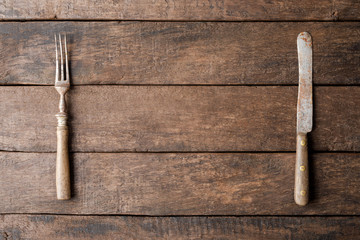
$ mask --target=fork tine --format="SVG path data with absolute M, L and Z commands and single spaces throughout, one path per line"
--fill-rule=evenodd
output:
M 65 81 L 69 81 L 70 77 L 69 79 L 69 73 L 68 58 L 67 43 L 67 38 L 66 33 L 64 37 L 65 39 L 65 54 L 66 70 L 66 77 Z
M 64 81 L 64 70 L 63 55 L 62 44 L 61 35 L 59 34 L 60 49 L 60 53 L 61 61 L 60 59 L 61 63 L 61 81 Z
M 59 66 L 58 53 L 58 49 L 57 44 L 58 46 L 57 41 L 56 34 L 54 34 L 55 38 L 55 42 L 56 54 L 56 69 L 55 78 L 55 82 L 59 81 Z

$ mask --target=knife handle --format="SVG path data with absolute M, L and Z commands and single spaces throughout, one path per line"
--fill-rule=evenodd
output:
M 298 133 L 297 138 L 296 153 L 295 176 L 295 181 L 294 198 L 297 205 L 304 206 L 308 204 L 309 198 L 309 179 L 308 156 L 308 144 L 307 137 L 306 133 Z
M 57 133 L 57 147 L 56 170 L 56 180 L 57 200 L 67 200 L 71 198 L 70 181 L 69 157 L 68 148 L 68 128 L 66 124 L 67 120 L 67 115 L 65 112 L 61 112 L 56 115 L 58 120 Z

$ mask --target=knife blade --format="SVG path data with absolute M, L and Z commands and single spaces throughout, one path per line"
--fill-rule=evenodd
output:
M 312 132 L 313 118 L 313 109 L 312 86 L 312 39 L 310 34 L 306 32 L 303 32 L 298 35 L 297 41 L 299 72 L 298 100 L 297 105 L 297 135 L 296 154 L 294 198 L 297 205 L 304 206 L 309 202 L 309 176 L 308 153 L 308 146 L 307 133 Z

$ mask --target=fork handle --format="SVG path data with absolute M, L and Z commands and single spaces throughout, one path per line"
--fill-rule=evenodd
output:
M 71 198 L 70 181 L 69 157 L 68 148 L 68 134 L 67 119 L 67 115 L 65 112 L 61 112 L 56 115 L 58 120 L 57 133 L 57 147 L 56 170 L 56 178 L 57 200 L 67 200 Z

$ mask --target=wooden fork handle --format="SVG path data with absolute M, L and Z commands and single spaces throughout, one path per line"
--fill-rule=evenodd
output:
M 62 200 L 67 200 L 71 198 L 70 181 L 69 155 L 68 150 L 68 128 L 66 124 L 67 116 L 65 112 L 61 112 L 56 115 L 58 120 L 57 133 L 57 147 L 56 170 L 56 179 L 57 199 Z
M 306 133 L 298 133 L 297 138 L 296 153 L 295 176 L 295 181 L 294 198 L 296 203 L 301 206 L 305 206 L 309 200 L 309 178 L 308 155 L 308 148 L 307 137 Z

